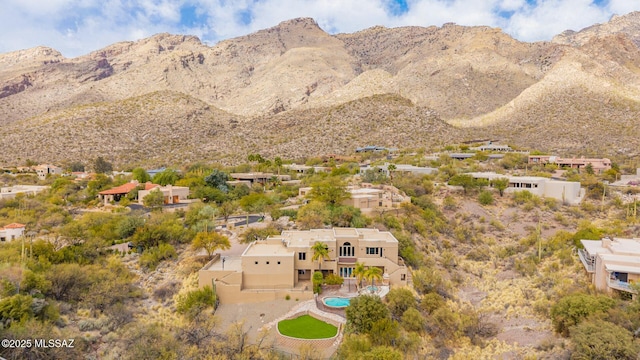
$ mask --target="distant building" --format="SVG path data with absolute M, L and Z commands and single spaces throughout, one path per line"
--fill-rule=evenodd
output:
M 12 241 L 23 236 L 25 228 L 24 224 L 15 223 L 11 223 L 0 228 L 0 242 Z
M 98 196 L 101 201 L 106 205 L 112 202 L 117 202 L 121 200 L 121 198 L 125 196 L 130 192 L 140 185 L 138 181 L 134 181 L 106 190 L 99 192 Z M 154 184 L 148 182 L 144 184 L 144 188 L 140 191 L 146 190 L 150 190 L 156 187 L 160 187 L 160 185 Z
M 346 190 L 351 196 L 342 202 L 342 205 L 352 206 L 359 209 L 364 213 L 369 213 L 374 211 L 399 208 L 402 203 L 410 203 L 411 199 L 394 186 L 388 185 L 376 185 L 368 183 L 363 183 L 359 186 L 348 186 Z M 308 195 L 313 187 L 303 187 L 299 189 L 299 196 L 304 197 Z
M 490 181 L 494 179 L 503 178 L 507 178 L 509 183 L 505 192 L 510 192 L 526 190 L 537 196 L 553 198 L 573 205 L 578 204 L 583 200 L 584 194 L 584 189 L 582 189 L 579 182 L 560 181 L 542 177 L 522 176 L 510 176 L 489 172 L 477 172 L 468 174 L 477 179 L 485 179 Z
M 4 187 L 0 187 L 0 200 L 5 199 L 11 199 L 15 198 L 17 194 L 22 194 L 26 196 L 32 196 L 49 188 L 49 186 L 25 185 L 14 185 L 16 186 Z
M 157 186 L 152 188 L 148 190 L 140 190 L 138 193 L 138 200 L 141 204 L 144 198 L 153 191 L 159 191 L 163 193 L 164 200 L 164 204 L 176 204 L 188 199 L 189 195 L 189 187 L 182 187 L 176 186 L 169 185 L 165 186 Z
M 543 155 L 530 155 L 528 159 L 528 164 L 556 164 L 562 168 L 572 168 L 580 171 L 585 168 L 590 164 L 595 174 L 601 174 L 607 170 L 611 169 L 611 160 L 607 158 L 563 158 L 555 156 Z
M 640 281 L 640 239 L 606 238 L 599 240 L 580 240 L 585 249 L 579 249 L 578 252 L 579 257 L 586 271 L 590 274 L 592 283 L 595 285 L 596 289 L 609 292 L 620 291 L 632 293 L 635 298 L 638 292 L 630 286 L 635 282 Z
M 64 170 L 60 167 L 53 165 L 46 164 L 42 164 L 40 165 L 39 165 L 34 168 L 36 172 L 39 179 L 40 180 L 45 180 L 48 175 L 62 175 Z
M 263 185 L 272 180 L 277 179 L 281 181 L 286 181 L 291 180 L 291 175 L 279 175 L 271 173 L 255 172 L 250 173 L 231 173 L 230 177 L 234 179 L 234 180 L 226 182 L 231 185 L 245 184 L 249 186 L 258 183 Z
M 387 151 L 391 153 L 396 152 L 399 150 L 396 148 L 388 148 L 380 146 L 375 146 L 369 145 L 371 146 L 368 146 L 356 148 L 356 153 L 369 152 L 380 152 Z
M 332 168 L 331 167 L 321 166 L 312 166 L 293 164 L 286 164 L 281 166 L 285 168 L 298 173 L 307 173 L 311 171 L 312 169 L 315 173 L 324 172 L 331 172 Z
M 476 151 L 484 151 L 505 152 L 512 152 L 513 150 L 510 146 L 501 144 L 496 144 L 491 141 L 489 141 L 484 144 L 476 147 L 470 147 L 469 150 Z
M 384 163 L 386 164 L 373 166 L 369 165 L 360 166 L 359 173 L 361 176 L 365 175 L 367 171 L 375 171 L 386 174 L 385 176 L 389 177 L 391 173 L 421 175 L 426 175 L 433 174 L 437 173 L 438 169 L 429 167 L 421 167 L 405 164 L 394 164 L 395 169 L 391 171 L 389 169 L 390 163 Z

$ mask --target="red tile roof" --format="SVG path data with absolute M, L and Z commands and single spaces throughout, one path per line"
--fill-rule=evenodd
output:
M 124 194 L 128 193 L 139 185 L 137 182 L 130 182 L 114 188 L 99 192 L 100 195 L 107 195 Z M 144 184 L 145 186 L 144 190 L 150 190 L 156 187 L 161 186 L 159 185 L 148 182 Z
M 9 224 L 4 226 L 5 227 L 0 227 L 0 229 L 10 229 L 25 228 L 26 226 L 26 225 L 18 223 L 13 223 Z

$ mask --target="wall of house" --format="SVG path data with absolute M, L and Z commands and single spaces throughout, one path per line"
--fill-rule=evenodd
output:
M 574 182 L 560 181 L 550 180 L 546 182 L 544 189 L 544 196 L 553 198 L 562 201 L 564 201 L 569 204 L 578 204 L 581 199 L 580 186 L 580 182 Z
M 242 279 L 243 289 L 266 289 L 293 288 L 295 285 L 295 273 L 293 253 L 287 254 L 275 254 L 270 256 L 245 254 L 242 257 L 243 278 Z
M 5 229 L 3 228 L 0 232 L 0 239 L 5 239 L 2 241 L 10 241 L 15 240 L 19 238 L 23 235 L 24 231 L 24 228 L 11 228 Z

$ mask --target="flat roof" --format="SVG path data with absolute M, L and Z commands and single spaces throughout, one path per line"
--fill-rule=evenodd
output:
M 331 243 L 336 241 L 336 237 L 348 237 L 357 238 L 358 242 L 377 241 L 397 242 L 397 239 L 389 232 L 377 230 L 379 229 L 355 228 L 337 228 L 325 229 L 295 230 L 283 231 L 281 235 L 270 237 L 270 239 L 280 239 L 287 243 L 287 247 L 309 247 L 314 243 L 320 241 L 320 242 Z
M 288 249 L 281 243 L 274 243 L 254 242 L 247 247 L 244 252 L 242 256 L 272 256 L 276 255 L 281 256 L 293 256 L 294 252 Z
M 609 254 L 622 256 L 626 258 L 636 256 L 640 256 L 640 239 L 634 239 L 614 238 L 610 240 L 610 245 L 607 247 L 603 246 L 603 240 L 580 240 L 587 251 L 590 255 L 601 254 Z

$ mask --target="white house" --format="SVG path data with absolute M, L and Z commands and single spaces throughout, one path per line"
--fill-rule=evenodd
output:
M 5 227 L 0 227 L 0 242 L 11 241 L 21 237 L 24 234 L 25 226 L 24 224 L 14 223 L 9 224 L 4 226 Z

